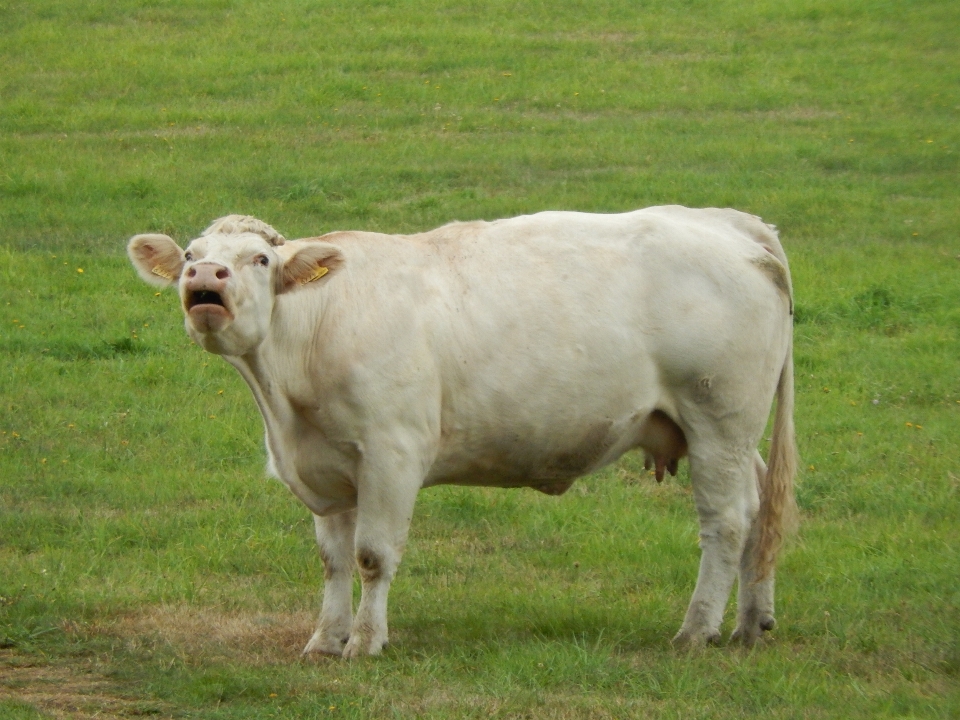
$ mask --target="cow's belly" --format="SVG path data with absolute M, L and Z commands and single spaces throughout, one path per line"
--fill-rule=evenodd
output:
M 571 300 L 565 306 L 557 301 L 547 318 L 527 318 L 519 326 L 477 339 L 471 350 L 444 362 L 440 442 L 436 459 L 424 484 L 456 484 L 509 487 L 528 486 L 546 489 L 594 471 L 639 445 L 642 422 L 654 409 L 673 411 L 673 389 L 663 385 L 659 368 L 650 351 L 649 336 L 633 308 L 620 312 L 628 317 L 614 317 L 611 309 L 600 321 Z
M 446 484 L 497 487 L 533 487 L 551 494 L 559 494 L 567 488 L 572 480 L 596 470 L 613 461 L 639 444 L 640 428 L 650 410 L 645 408 L 617 418 L 597 416 L 590 420 L 571 422 L 559 418 L 533 427 L 524 423 L 505 423 L 501 426 L 478 427 L 475 423 L 452 430 L 442 438 L 437 457 L 426 478 L 424 486 Z

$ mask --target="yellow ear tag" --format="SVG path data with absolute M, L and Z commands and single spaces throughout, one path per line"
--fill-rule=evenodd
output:
M 304 285 L 310 282 L 312 282 L 322 277 L 329 272 L 329 268 L 322 266 L 318 265 L 311 276 L 302 282 L 301 284 Z
M 169 280 L 173 280 L 173 275 L 162 268 L 158 265 L 151 269 L 152 274 L 156 275 L 162 278 Z

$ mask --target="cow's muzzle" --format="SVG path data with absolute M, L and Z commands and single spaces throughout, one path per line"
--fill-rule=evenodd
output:
M 230 270 L 224 266 L 213 263 L 199 263 L 188 268 L 185 273 L 183 292 L 183 302 L 185 311 L 196 329 L 202 332 L 215 332 L 221 329 L 234 318 L 225 301 L 227 283 L 231 275 Z

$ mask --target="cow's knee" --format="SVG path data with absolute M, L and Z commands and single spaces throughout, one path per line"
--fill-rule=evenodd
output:
M 319 550 L 324 572 L 325 581 L 329 582 L 335 577 L 344 573 L 352 574 L 352 567 L 348 564 L 344 563 L 340 558 L 327 551 L 322 545 Z
M 372 550 L 366 549 L 360 549 L 357 554 L 357 562 L 362 579 L 366 582 L 375 582 L 381 579 L 383 572 L 384 561 L 382 555 Z

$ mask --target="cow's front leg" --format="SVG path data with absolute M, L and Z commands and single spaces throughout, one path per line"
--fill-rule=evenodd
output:
M 387 605 L 389 588 L 403 554 L 417 493 L 420 486 L 420 478 L 413 479 L 395 471 L 372 477 L 361 483 L 358 493 L 357 525 L 355 544 L 356 559 L 362 583 L 362 594 L 348 642 L 342 656 L 349 658 L 380 653 L 388 642 Z
M 316 653 L 341 655 L 349 639 L 353 620 L 352 607 L 354 560 L 354 540 L 356 528 L 356 510 L 325 517 L 314 516 L 316 537 L 324 569 L 324 585 L 322 606 L 316 630 L 304 649 L 303 654 Z

